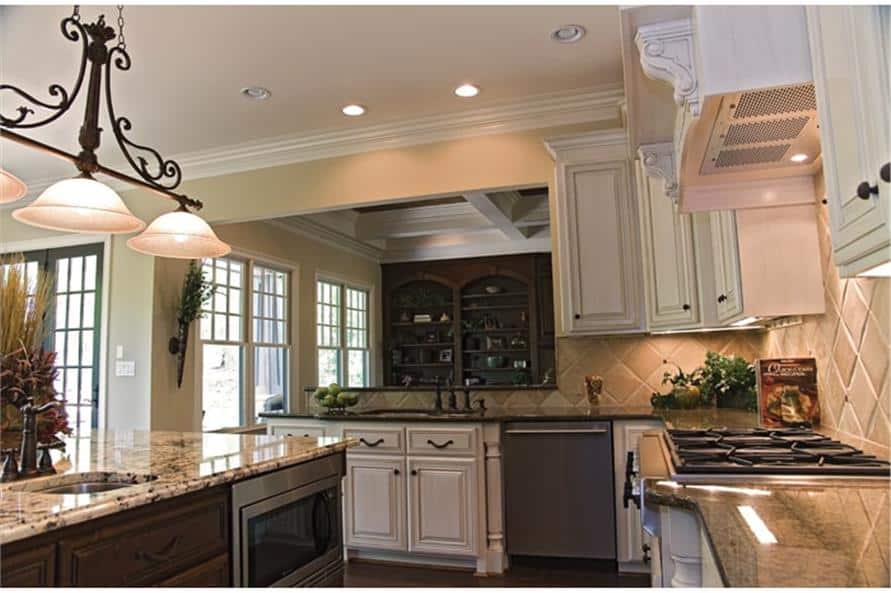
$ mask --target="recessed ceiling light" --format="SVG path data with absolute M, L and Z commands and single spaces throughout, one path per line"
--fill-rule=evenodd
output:
M 366 111 L 365 107 L 361 105 L 357 104 L 350 104 L 342 107 L 343 114 L 349 116 L 354 117 L 363 115 Z
M 550 33 L 551 39 L 560 43 L 573 43 L 581 39 L 586 34 L 586 30 L 582 25 L 568 24 L 559 27 Z
M 791 156 L 790 160 L 794 162 L 799 163 L 806 161 L 809 157 L 807 154 L 803 153 L 798 153 Z
M 462 84 L 453 91 L 457 96 L 467 98 L 476 96 L 480 91 L 479 87 L 472 84 Z
M 263 87 L 255 86 L 250 86 L 241 89 L 241 92 L 245 97 L 256 100 L 263 100 L 267 99 L 271 96 L 271 92 L 267 89 Z

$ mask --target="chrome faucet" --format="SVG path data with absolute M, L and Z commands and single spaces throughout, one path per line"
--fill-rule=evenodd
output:
M 441 413 L 443 409 L 442 394 L 442 388 L 440 384 L 439 380 L 437 380 L 435 388 L 434 413 Z
M 48 410 L 61 407 L 62 403 L 58 401 L 51 401 L 39 406 L 34 405 L 34 397 L 27 397 L 23 405 L 19 408 L 22 414 L 22 439 L 19 453 L 20 463 L 16 462 L 15 449 L 2 450 L 6 456 L 0 474 L 0 483 L 40 474 L 55 473 L 49 454 L 49 449 L 56 448 L 57 444 L 48 444 L 38 445 L 37 438 L 37 417 Z M 42 450 L 39 464 L 37 457 L 38 447 Z
M 448 407 L 449 411 L 457 411 L 457 406 L 456 391 L 454 386 L 451 386 L 449 390 L 448 401 Z

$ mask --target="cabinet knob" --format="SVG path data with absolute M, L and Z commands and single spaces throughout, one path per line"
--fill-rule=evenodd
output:
M 397 468 L 394 469 L 394 474 L 396 475 L 400 475 L 401 471 Z
M 692 307 L 688 304 L 684 304 L 682 307 L 683 310 L 685 311 L 689 311 L 691 308 Z
M 412 476 L 416 476 L 417 475 L 417 471 L 415 470 L 411 470 L 411 472 L 410 472 Z
M 722 303 L 726 301 L 727 300 L 727 296 L 724 294 L 722 294 L 718 296 L 717 301 L 718 303 Z
M 577 313 L 574 316 L 574 318 L 578 320 L 579 319 L 581 318 L 581 315 Z
M 871 186 L 868 181 L 863 181 L 858 185 L 856 190 L 857 196 L 861 199 L 865 200 L 870 199 L 872 195 L 877 195 L 879 191 L 877 185 Z
M 880 177 L 883 181 L 887 183 L 891 183 L 891 162 L 884 164 L 880 169 Z

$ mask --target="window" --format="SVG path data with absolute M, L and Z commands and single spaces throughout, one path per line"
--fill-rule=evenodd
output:
M 369 386 L 370 381 L 369 312 L 369 294 L 368 290 L 326 280 L 318 280 L 317 285 L 317 381 L 319 385 L 327 385 L 334 382 L 351 387 Z
M 290 273 L 256 262 L 229 257 L 202 260 L 204 276 L 213 282 L 215 294 L 207 304 L 201 322 L 202 404 L 203 410 L 202 431 L 242 425 L 255 418 L 259 412 L 288 409 L 288 367 L 290 356 L 290 333 L 288 318 Z M 250 318 L 249 331 L 245 320 Z
M 53 301 L 44 324 L 48 334 L 43 347 L 56 352 L 56 366 L 58 373 L 55 382 L 56 391 L 65 399 L 69 426 L 75 436 L 89 438 L 91 428 L 98 427 L 99 374 L 102 266 L 103 244 L 92 244 L 80 246 L 36 251 L 22 253 L 30 293 L 34 291 L 38 269 L 45 269 L 53 278 Z

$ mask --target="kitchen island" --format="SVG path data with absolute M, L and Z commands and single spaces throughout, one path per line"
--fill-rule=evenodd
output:
M 234 484 L 330 458 L 341 475 L 344 451 L 355 443 L 341 438 L 293 438 L 276 436 L 130 431 L 93 431 L 89 437 L 67 439 L 65 453 L 54 452 L 55 475 L 0 484 L 0 543 L 2 550 L 0 577 L 4 586 L 37 586 L 66 585 L 81 586 L 166 584 L 172 586 L 232 585 L 230 490 Z M 49 488 L 69 489 L 83 481 L 124 486 L 112 490 L 82 494 L 46 493 Z

